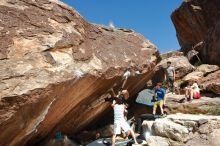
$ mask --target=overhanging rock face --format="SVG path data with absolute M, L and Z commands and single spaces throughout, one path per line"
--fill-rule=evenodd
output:
M 67 134 L 73 134 L 101 115 L 109 107 L 109 103 L 105 103 L 96 104 L 98 99 L 104 97 L 108 90 L 116 84 L 115 88 L 120 88 L 122 83 L 122 76 L 124 71 L 127 67 L 131 68 L 133 76 L 129 77 L 128 81 L 125 87 L 131 94 L 136 94 L 153 73 L 152 70 L 160 59 L 158 51 L 155 46 L 142 36 L 130 30 L 110 28 L 86 22 L 76 11 L 59 1 L 51 0 L 38 0 L 34 1 L 26 0 L 1 0 L 0 5 L 0 69 L 0 138 L 0 145 L 29 145 L 35 143 L 57 131 L 61 131 Z M 140 71 L 139 75 L 134 74 L 135 71 Z
M 220 1 L 218 0 L 188 0 L 183 2 L 181 6 L 173 12 L 171 17 L 173 22 L 176 29 L 177 35 L 178 40 L 184 52 L 187 53 L 194 47 L 194 49 L 198 51 L 202 61 L 205 63 L 220 65 L 220 59 L 218 58 L 220 54 L 219 48 L 220 46 L 220 41 L 219 37 L 220 29 L 220 17 L 219 13 L 220 9 Z

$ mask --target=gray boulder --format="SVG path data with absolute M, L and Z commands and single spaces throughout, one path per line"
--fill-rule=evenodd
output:
M 154 135 L 156 135 L 169 138 L 174 140 L 182 142 L 186 141 L 187 137 L 189 133 L 188 129 L 185 127 L 181 125 L 171 121 L 167 119 L 159 119 L 155 121 L 152 127 L 152 133 L 153 131 Z

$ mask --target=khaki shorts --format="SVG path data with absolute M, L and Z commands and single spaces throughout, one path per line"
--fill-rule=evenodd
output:
M 155 102 L 153 107 L 155 111 L 157 107 L 158 106 L 162 108 L 163 106 L 163 102 L 164 104 L 163 100 L 161 100 L 156 102 Z

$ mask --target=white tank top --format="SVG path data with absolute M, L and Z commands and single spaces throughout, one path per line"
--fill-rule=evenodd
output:
M 192 89 L 196 92 L 200 93 L 200 90 L 197 83 L 195 83 L 192 85 Z
M 121 105 L 116 104 L 114 107 L 114 122 L 115 122 L 119 121 L 124 120 L 124 115 L 125 105 L 123 104 L 119 104 Z

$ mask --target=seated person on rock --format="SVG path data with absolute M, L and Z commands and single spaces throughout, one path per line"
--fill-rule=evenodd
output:
M 185 98 L 190 101 L 191 100 L 194 98 L 194 99 L 198 99 L 201 98 L 200 91 L 200 89 L 196 80 L 190 80 L 187 87 L 185 89 Z
M 153 115 L 157 114 L 156 113 L 156 112 L 158 105 L 161 111 L 161 115 L 164 115 L 163 107 L 164 105 L 165 95 L 165 91 L 162 87 L 161 89 L 162 84 L 161 83 L 157 83 L 156 88 L 155 86 L 155 91 L 154 100 L 155 100 L 153 108 Z
M 115 146 L 116 136 L 119 134 L 121 134 L 121 129 L 125 131 L 129 135 L 130 133 L 135 142 L 135 144 L 138 144 L 133 131 L 127 122 L 126 122 L 124 114 L 126 106 L 125 108 L 125 106 L 122 100 L 123 99 L 117 98 L 118 99 L 114 100 L 112 106 L 114 110 L 114 124 L 113 131 L 112 142 L 112 146 Z

